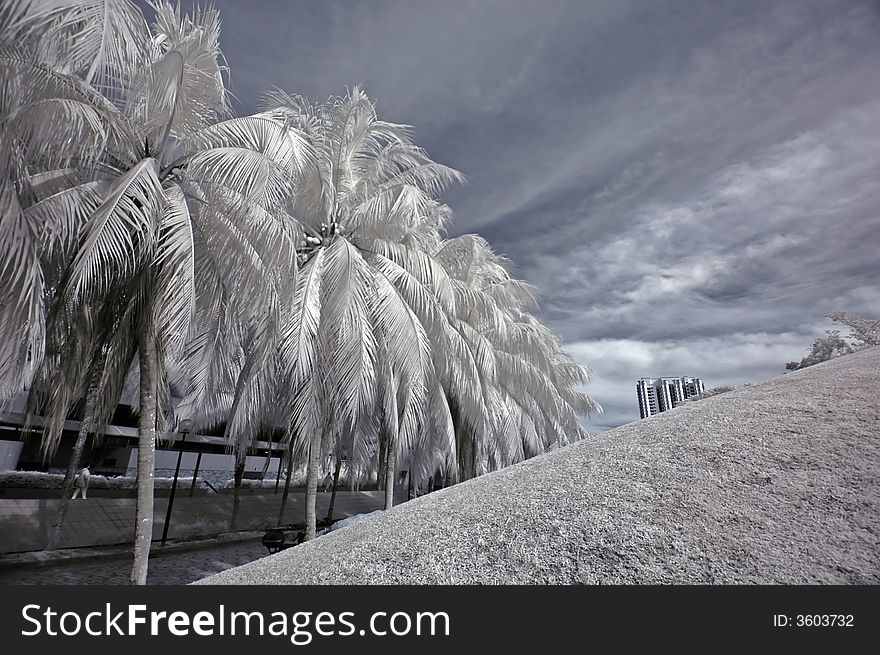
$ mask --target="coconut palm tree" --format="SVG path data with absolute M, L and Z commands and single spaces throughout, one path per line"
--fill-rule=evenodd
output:
M 433 366 L 428 332 L 436 328 L 425 323 L 431 314 L 400 289 L 416 279 L 394 260 L 394 242 L 409 233 L 430 232 L 440 226 L 433 212 L 433 197 L 461 175 L 433 161 L 410 141 L 408 128 L 378 120 L 373 104 L 357 87 L 348 95 L 314 107 L 303 99 L 278 92 L 269 95 L 267 114 L 306 140 L 315 155 L 312 167 L 305 166 L 287 206 L 287 215 L 303 233 L 297 256 L 298 271 L 277 345 L 276 379 L 280 381 L 287 420 L 308 458 L 306 491 L 307 539 L 314 537 L 316 518 L 314 512 L 319 463 L 337 444 L 337 435 L 352 435 L 348 450 L 350 467 L 367 468 L 373 460 L 380 437 L 387 443 L 389 479 L 393 480 L 396 451 L 407 448 L 417 437 L 425 410 Z M 426 271 L 443 271 L 431 265 L 425 252 L 422 258 L 410 258 Z M 433 297 L 442 291 L 423 291 Z
M 585 436 L 586 432 L 578 417 L 602 411 L 597 403 L 573 387 L 586 384 L 589 372 L 563 352 L 559 340 L 525 309 L 535 305 L 533 288 L 509 276 L 506 260 L 495 254 L 485 240 L 475 235 L 466 235 L 445 241 L 433 256 L 454 281 L 456 315 L 451 320 L 446 344 L 455 357 L 448 358 L 442 381 L 448 404 L 440 410 L 445 416 L 447 407 L 454 426 L 459 480 L 470 479 L 481 471 L 499 468 Z
M 75 51 L 69 38 L 54 38 L 64 29 L 58 22 L 66 7 L 61 2 L 50 12 L 41 13 L 28 3 L 9 2 L 0 13 L 0 139 L 3 145 L 0 161 L 0 247 L 4 263 L 0 283 L 0 400 L 23 390 L 58 392 L 46 383 L 42 367 L 57 368 L 59 349 L 67 348 L 64 358 L 80 393 L 87 388 L 84 415 L 63 486 L 62 497 L 49 545 L 57 543 L 70 495 L 75 470 L 101 398 L 100 387 L 103 357 L 91 351 L 83 334 L 75 335 L 57 312 L 48 312 L 50 302 L 65 279 L 63 271 L 69 265 L 83 215 L 98 208 L 104 183 L 91 179 L 91 172 L 100 161 L 108 142 L 118 138 L 116 126 L 103 119 L 110 103 L 83 80 L 71 74 L 79 67 L 89 70 L 88 78 L 109 88 L 117 72 L 134 61 L 125 59 L 125 48 L 117 48 L 113 39 L 94 40 L 95 30 L 88 28 L 96 15 L 81 14 L 84 38 Z M 45 432 L 44 450 L 52 452 L 72 398 L 54 393 L 55 402 L 65 406 Z M 130 40 L 139 30 L 138 21 L 132 19 L 130 7 L 111 2 L 126 26 L 120 40 Z M 113 325 L 113 318 L 103 325 L 93 322 L 82 327 L 91 334 Z M 54 340 L 52 362 L 44 360 L 47 339 Z
M 93 40 L 90 18 L 95 5 L 102 5 L 106 17 L 101 26 L 112 35 L 97 41 L 122 53 L 103 57 L 113 65 L 92 62 L 84 76 L 107 94 L 86 93 L 81 114 L 96 118 L 103 138 L 100 158 L 75 167 L 77 175 L 61 197 L 46 199 L 73 248 L 51 295 L 54 313 L 78 335 L 87 331 L 82 327 L 112 314 L 119 323 L 112 339 L 118 346 L 105 364 L 106 389 L 117 389 L 133 364 L 138 367 L 140 396 L 137 517 L 132 582 L 145 583 L 152 526 L 153 458 L 157 429 L 163 426 L 168 400 L 167 363 L 182 350 L 195 312 L 216 313 L 223 307 L 261 315 L 277 295 L 267 272 L 281 270 L 276 255 L 289 262 L 277 237 L 287 232 L 270 211 L 280 198 L 288 197 L 291 172 L 299 163 L 294 136 L 271 121 L 253 117 L 214 122 L 228 113 L 219 45 L 219 16 L 209 9 L 186 17 L 166 3 L 157 3 L 153 29 L 113 31 L 137 8 L 125 2 L 61 3 L 46 8 L 29 6 L 17 16 L 17 27 L 37 43 L 58 42 L 60 52 L 87 52 Z M 99 339 L 82 348 L 85 352 L 98 353 L 111 346 Z M 83 386 L 63 386 L 59 394 L 74 399 Z M 44 63 L 44 77 L 54 79 L 63 75 Z M 54 420 L 66 413 L 67 403 L 58 401 Z M 92 142 L 79 143 L 86 156 L 93 150 Z M 52 380 L 76 381 L 74 375 L 60 375 Z M 50 445 L 57 436 L 50 431 L 45 442 Z M 72 364 L 69 359 L 59 363 L 62 371 Z
M 371 315 L 374 331 L 352 341 L 352 353 L 372 352 L 373 366 L 363 365 L 359 373 L 375 377 L 375 409 L 373 414 L 352 412 L 354 464 L 368 463 L 379 450 L 378 476 L 386 491 L 386 508 L 392 505 L 396 458 L 400 452 L 409 453 L 410 468 L 424 480 L 452 453 L 471 461 L 460 467 L 468 478 L 475 472 L 478 442 L 463 437 L 462 430 L 477 430 L 485 454 L 492 451 L 492 467 L 542 451 L 551 444 L 585 434 L 574 412 L 599 409 L 587 396 L 573 394 L 567 385 L 586 382 L 585 371 L 565 358 L 549 331 L 544 330 L 532 341 L 543 342 L 543 350 L 502 352 L 497 357 L 513 372 L 523 368 L 531 374 L 529 390 L 511 390 L 517 383 L 495 384 L 495 345 L 485 334 L 501 339 L 506 323 L 532 321 L 522 310 L 532 296 L 525 284 L 512 279 L 485 242 L 477 238 L 443 242 L 439 234 L 451 213 L 433 197 L 455 174 L 428 160 L 393 126 L 382 125 L 379 145 L 372 131 L 378 120 L 368 100 L 356 88 L 349 97 L 315 109 L 302 99 L 278 93 L 273 98 L 275 112 L 308 137 L 317 153 L 316 174 L 300 183 L 291 215 L 296 215 L 307 235 L 300 254 L 303 262 L 296 295 L 293 336 L 299 350 L 284 346 L 282 352 L 300 354 L 291 364 L 299 375 L 289 386 L 299 390 L 294 411 L 309 409 L 316 413 L 299 433 L 312 433 L 309 477 L 313 486 L 317 480 L 317 462 L 333 445 L 325 438 L 319 443 L 316 435 L 343 432 L 320 422 L 338 410 L 338 405 L 320 406 L 332 391 L 315 384 L 308 371 L 321 369 L 320 350 L 312 350 L 326 324 L 332 330 L 338 322 L 326 323 L 322 314 L 325 289 L 321 286 L 326 242 L 339 243 L 348 238 L 364 260 L 352 259 L 379 294 L 362 296 L 367 308 L 371 301 L 401 303 Z M 389 348 L 396 336 L 411 329 L 422 353 Z M 417 385 L 402 385 L 398 372 L 418 361 Z M 401 324 L 383 332 L 381 325 L 389 316 L 410 317 L 411 326 Z M 503 437 L 510 455 L 506 458 L 484 445 Z M 471 255 L 456 268 L 452 251 L 465 244 Z M 542 423 L 538 426 L 521 416 L 523 403 Z M 543 354 L 546 373 L 536 370 L 530 359 Z M 342 378 L 333 388 L 349 389 L 356 379 Z M 547 387 L 548 375 L 558 379 L 559 390 Z M 308 315 L 310 290 L 321 288 L 322 293 L 312 294 L 312 313 Z M 346 349 L 336 342 L 332 351 L 335 358 Z M 319 234 L 310 231 L 325 217 Z M 527 445 L 515 447 L 517 435 Z M 401 395 L 401 388 L 420 394 Z M 348 218 L 344 224 L 332 216 Z

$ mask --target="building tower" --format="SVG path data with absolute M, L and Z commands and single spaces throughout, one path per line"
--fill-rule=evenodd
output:
M 636 383 L 636 387 L 641 419 L 673 408 L 688 398 L 704 393 L 705 387 L 700 378 L 688 377 L 675 378 L 667 377 L 659 378 L 642 378 Z

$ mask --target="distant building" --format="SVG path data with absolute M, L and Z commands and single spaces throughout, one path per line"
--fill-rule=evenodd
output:
M 705 389 L 702 379 L 691 377 L 685 377 L 677 378 L 664 377 L 660 378 L 641 378 L 637 383 L 636 388 L 641 418 L 645 418 L 674 407 L 686 399 L 704 393 Z

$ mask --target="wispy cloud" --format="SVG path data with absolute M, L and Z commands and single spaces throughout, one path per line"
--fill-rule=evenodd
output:
M 879 104 L 843 112 L 828 124 L 786 142 L 768 146 L 715 172 L 702 182 L 681 190 L 674 201 L 660 202 L 646 197 L 618 231 L 579 241 L 568 231 L 558 236 L 551 235 L 524 251 L 524 274 L 537 282 L 543 293 L 544 307 L 570 339 L 586 336 L 671 336 L 685 329 L 700 335 L 738 329 L 785 331 L 806 318 L 807 307 L 819 317 L 853 287 L 876 285 L 876 252 L 880 230 L 880 189 L 873 178 L 879 171 L 880 133 L 872 125 L 880 116 Z M 569 229 L 590 235 L 589 215 Z M 872 307 L 859 303 L 858 311 L 870 311 Z
M 471 182 L 445 197 L 459 216 L 452 233 L 481 231 L 517 264 L 517 273 L 539 287 L 543 317 L 596 372 L 589 391 L 609 407 L 607 424 L 635 418 L 632 386 L 640 375 L 703 375 L 710 385 L 765 378 L 802 354 L 824 325 L 820 317 L 835 309 L 880 314 L 877 256 L 880 236 L 880 86 L 876 82 L 876 62 L 880 60 L 880 6 L 863 0 L 780 0 L 537 2 L 530 0 L 451 0 L 444 2 L 314 0 L 306 2 L 216 0 L 224 20 L 223 45 L 244 111 L 272 84 L 319 99 L 362 83 L 386 119 L 415 125 L 418 140 L 436 158 L 462 170 Z

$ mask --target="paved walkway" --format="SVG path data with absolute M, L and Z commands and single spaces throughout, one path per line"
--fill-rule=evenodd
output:
M 132 543 L 135 514 L 135 498 L 90 498 L 86 500 L 78 499 L 71 502 L 58 548 L 90 547 Z M 44 549 L 60 501 L 56 499 L 28 499 L 0 498 L 0 554 L 38 551 Z M 179 497 L 175 499 L 168 535 L 169 539 L 190 539 L 202 535 L 214 535 L 228 531 L 233 499 L 231 493 L 197 497 Z M 238 529 L 261 530 L 277 524 L 282 494 L 264 493 L 243 493 L 241 497 L 238 524 Z M 373 511 L 384 507 L 383 492 L 371 491 L 354 492 L 338 491 L 333 517 L 337 520 L 353 515 Z M 303 524 L 305 516 L 303 493 L 290 493 L 282 524 Z M 168 499 L 155 498 L 153 538 L 158 540 L 162 534 Z M 319 492 L 316 504 L 319 519 L 326 515 L 331 494 Z M 404 493 L 396 502 L 405 500 Z
M 233 543 L 224 543 L 182 552 L 170 552 L 151 555 L 149 563 L 148 584 L 186 584 L 206 576 L 265 557 L 268 553 L 257 537 Z M 27 565 L 11 568 L 0 568 L 0 585 L 86 585 L 97 584 L 126 585 L 129 581 L 132 557 L 128 556 L 83 560 L 45 565 Z

